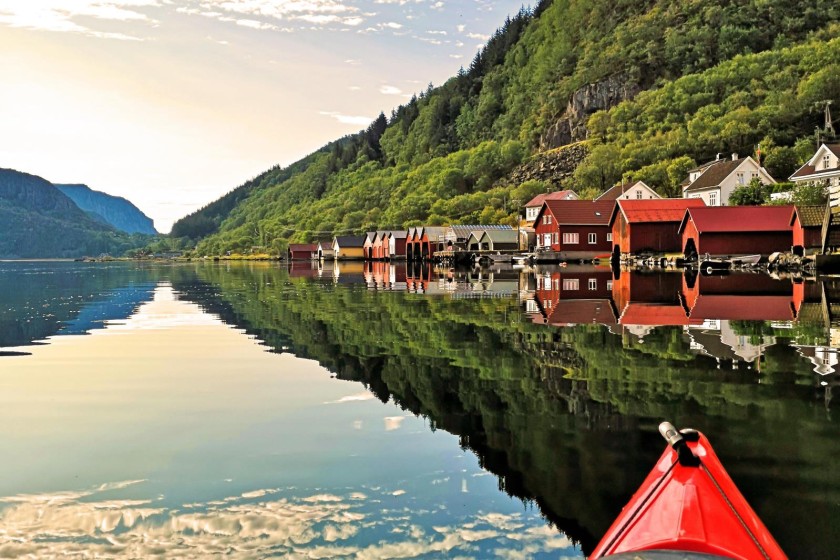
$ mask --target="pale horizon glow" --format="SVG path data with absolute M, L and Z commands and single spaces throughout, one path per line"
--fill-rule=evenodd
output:
M 522 6 L 522 2 L 475 0 L 460 3 L 417 0 L 81 0 L 0 0 L 0 70 L 5 80 L 0 92 L 0 121 L 5 131 L 0 140 L 0 166 L 36 175 L 55 183 L 83 183 L 96 190 L 127 198 L 153 219 L 159 232 L 168 232 L 173 222 L 275 165 L 288 165 L 333 140 L 365 128 L 382 110 L 386 115 L 431 82 L 438 86 L 471 60 L 481 42 Z

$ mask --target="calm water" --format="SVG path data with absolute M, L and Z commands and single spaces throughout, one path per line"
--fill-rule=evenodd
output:
M 5 459 L 0 465 L 0 556 L 173 556 L 407 558 L 581 558 L 592 548 L 664 448 L 655 427 L 663 419 L 706 431 L 739 487 L 792 558 L 833 558 L 840 547 L 840 438 L 832 392 L 838 381 L 837 334 L 832 327 L 840 284 L 745 275 L 685 277 L 678 273 L 640 274 L 579 267 L 461 273 L 389 266 L 237 265 L 148 265 L 32 262 L 0 264 L 0 439 Z

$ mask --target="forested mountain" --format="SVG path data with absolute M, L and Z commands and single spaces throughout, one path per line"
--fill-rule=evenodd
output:
M 0 258 L 68 258 L 103 254 L 122 255 L 127 249 L 143 245 L 149 239 L 144 236 L 130 236 L 92 218 L 51 183 L 40 177 L 8 169 L 0 169 Z
M 153 221 L 128 200 L 91 189 L 87 186 L 82 184 L 55 184 L 57 188 L 68 197 L 82 210 L 92 215 L 94 219 L 98 218 L 118 230 L 128 233 L 140 233 L 150 235 L 157 235 Z
M 337 140 L 286 169 L 272 169 L 174 225 L 172 236 L 200 240 L 198 252 L 208 254 L 262 247 L 279 251 L 290 241 L 305 241 L 326 235 L 419 224 L 516 222 L 520 205 L 535 194 L 563 184 L 591 197 L 622 179 L 641 178 L 665 195 L 674 194 L 687 169 L 724 151 L 751 155 L 760 143 L 763 163 L 782 180 L 815 149 L 814 128 L 821 125 L 824 101 L 840 101 L 840 6 L 831 0 L 547 0 L 506 20 L 468 67 L 439 87 L 430 87 L 357 134 Z M 520 182 L 521 166 L 536 156 L 562 158 L 569 144 L 585 147 L 575 150 L 577 167 L 573 176 L 543 176 Z

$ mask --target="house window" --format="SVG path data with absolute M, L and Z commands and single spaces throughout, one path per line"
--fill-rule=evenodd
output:
M 589 278 L 591 279 L 588 279 L 588 288 L 590 291 L 597 290 L 597 279 L 593 278 Z
M 759 178 L 759 174 L 756 172 L 751 172 L 751 180 L 757 179 Z
M 558 243 L 558 233 L 553 233 L 552 235 L 553 239 L 553 243 L 556 244 Z
M 579 244 L 579 233 L 563 233 L 563 244 Z
M 606 289 L 609 291 L 611 291 L 613 286 L 613 282 L 612 280 L 608 280 L 606 283 Z
M 637 190 L 636 193 L 636 199 L 640 200 L 643 198 L 643 194 L 641 190 Z
M 579 290 L 579 279 L 574 278 L 572 279 L 563 279 L 563 290 L 574 291 Z
M 552 216 L 547 214 L 545 215 L 543 215 L 543 224 L 551 224 L 552 222 Z
M 745 176 L 744 172 L 739 172 L 735 175 L 737 176 L 737 181 L 739 185 L 744 185 L 745 183 Z
M 606 234 L 606 241 L 608 242 L 612 242 L 612 234 L 611 232 Z
M 825 169 L 829 169 L 830 165 L 830 157 L 827 153 L 823 158 L 823 168 Z
M 717 200 L 717 193 L 713 192 L 709 194 L 709 205 L 712 206 L 716 206 L 718 205 Z
M 593 244 L 597 243 L 597 234 L 595 233 L 589 233 L 588 236 L 588 242 L 589 244 Z

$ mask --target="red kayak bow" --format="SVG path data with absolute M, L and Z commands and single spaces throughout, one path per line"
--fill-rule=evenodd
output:
M 711 557 L 744 560 L 783 560 L 787 557 L 727 474 L 706 437 L 695 430 L 677 430 L 665 421 L 659 428 L 669 445 L 645 480 L 607 532 L 589 558 L 640 558 L 686 558 L 707 559 Z

